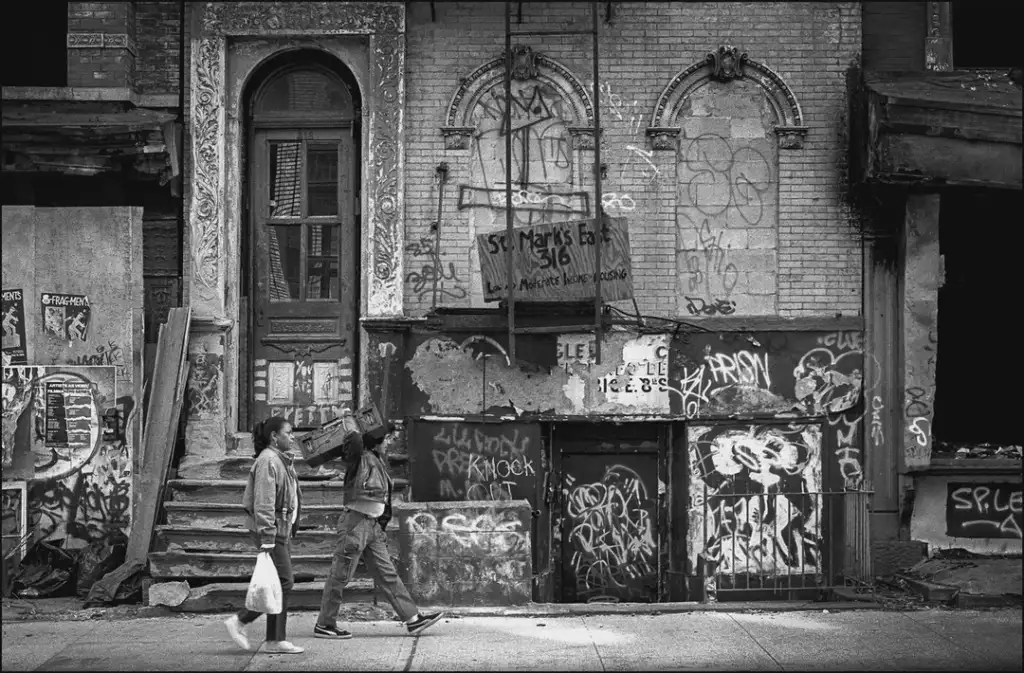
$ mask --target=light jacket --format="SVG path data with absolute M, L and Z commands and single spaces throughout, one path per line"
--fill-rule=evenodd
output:
M 382 460 L 375 451 L 365 448 L 361 436 L 356 433 L 347 438 L 343 458 L 346 467 L 343 494 L 345 504 L 359 500 L 365 500 L 385 504 L 385 512 L 378 520 L 384 528 L 391 517 L 391 501 L 392 481 Z
M 243 498 L 243 507 L 247 514 L 248 528 L 258 537 L 260 544 L 273 544 L 275 537 L 295 536 L 297 525 L 292 526 L 292 514 L 294 506 L 296 525 L 301 514 L 301 492 L 294 467 L 294 457 L 267 446 L 256 458 L 250 470 Z

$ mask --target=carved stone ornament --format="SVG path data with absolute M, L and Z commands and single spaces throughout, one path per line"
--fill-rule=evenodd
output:
M 774 115 L 777 128 L 790 130 L 778 132 L 780 147 L 784 149 L 799 149 L 808 130 L 803 123 L 802 111 L 794 93 L 780 76 L 765 65 L 751 59 L 734 47 L 725 45 L 710 53 L 703 59 L 683 69 L 667 85 L 656 102 L 647 132 L 654 149 L 662 149 L 668 140 L 660 130 L 679 128 L 678 119 L 687 101 L 694 92 L 712 81 L 727 83 L 739 78 L 743 78 L 760 86 Z M 672 149 L 676 146 L 672 137 Z
M 538 69 L 536 59 L 536 55 L 529 46 L 516 46 L 511 49 L 512 66 L 511 69 L 511 77 L 518 81 L 533 79 L 538 76 Z
M 468 149 L 472 135 L 476 131 L 475 127 L 442 127 L 441 130 L 444 140 L 446 150 L 455 150 Z
M 590 150 L 594 149 L 595 143 L 595 131 L 593 127 L 574 127 L 567 127 L 572 139 L 572 145 L 573 149 L 581 149 Z
M 677 139 L 681 131 L 680 127 L 650 127 L 646 129 L 646 134 L 650 142 L 650 146 L 652 150 L 660 151 L 675 150 L 677 146 Z
M 778 138 L 780 149 L 801 149 L 803 146 L 804 139 L 808 131 L 808 127 L 785 126 L 775 127 L 775 132 Z
M 224 312 L 225 278 L 228 234 L 223 193 L 225 182 L 241 179 L 226 159 L 225 140 L 228 121 L 224 100 L 228 85 L 226 70 L 226 39 L 241 36 L 291 36 L 368 35 L 370 77 L 365 95 L 369 123 L 366 153 L 367 211 L 367 253 L 370 263 L 367 303 L 367 314 L 400 314 L 402 310 L 402 266 L 403 234 L 400 225 L 404 187 L 400 168 L 404 110 L 405 10 L 402 2 L 209 2 L 191 4 L 201 30 L 193 39 L 191 72 L 192 196 L 189 209 L 191 287 L 197 299 L 189 301 L 200 312 Z
M 744 76 L 744 66 L 749 56 L 745 53 L 740 54 L 738 48 L 726 45 L 719 47 L 717 51 L 709 53 L 706 58 L 711 63 L 712 71 L 710 75 L 712 80 L 725 82 Z

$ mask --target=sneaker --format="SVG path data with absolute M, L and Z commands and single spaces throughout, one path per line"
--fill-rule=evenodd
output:
M 318 624 L 314 628 L 314 637 L 318 638 L 333 639 L 348 639 L 353 636 L 350 632 L 330 626 L 322 626 Z
M 264 651 L 269 654 L 298 654 L 304 652 L 304 648 L 295 645 L 287 641 L 266 641 Z
M 241 623 L 237 615 L 233 615 L 224 622 L 231 638 L 242 650 L 250 650 L 250 644 L 245 631 L 245 625 Z
M 407 624 L 407 629 L 410 634 L 417 634 L 436 623 L 443 615 L 443 613 L 432 613 L 434 614 L 422 615 Z

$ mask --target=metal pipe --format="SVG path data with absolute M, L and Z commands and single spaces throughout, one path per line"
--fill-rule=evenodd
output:
M 603 228 L 604 223 L 602 197 L 601 152 L 600 90 L 599 81 L 599 16 L 598 2 L 594 1 L 591 5 L 592 21 L 593 75 L 594 119 L 594 169 L 595 191 L 595 293 L 594 306 L 596 330 L 595 363 L 601 365 L 601 345 L 603 336 L 601 287 Z
M 506 161 L 505 170 L 506 183 L 505 187 L 506 197 L 505 201 L 506 221 L 506 269 L 509 358 L 512 365 L 516 364 L 515 325 L 514 256 L 513 251 L 516 242 L 514 237 L 512 199 L 512 168 L 511 89 L 512 54 L 511 49 L 511 2 L 507 0 L 505 4 L 505 56 L 504 89 L 505 97 L 504 120 Z
M 438 286 L 441 273 L 440 246 L 441 240 L 441 225 L 443 204 L 444 186 L 447 180 L 448 166 L 445 161 L 437 165 L 436 171 L 438 178 L 438 193 L 437 216 L 434 227 L 435 231 L 434 258 L 434 271 L 432 295 L 432 309 L 437 307 Z

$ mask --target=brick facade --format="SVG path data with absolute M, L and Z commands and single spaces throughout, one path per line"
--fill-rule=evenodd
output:
M 680 295 L 705 283 L 709 288 L 704 299 L 736 299 L 735 314 L 793 317 L 860 314 L 861 260 L 859 231 L 845 203 L 846 70 L 856 62 L 861 40 L 860 4 L 618 3 L 611 24 L 601 24 L 602 160 L 608 167 L 602 191 L 625 196 L 605 210 L 628 217 L 637 300 L 643 314 L 691 317 Z M 670 153 L 652 152 L 645 134 L 658 96 L 675 75 L 723 44 L 732 44 L 778 74 L 796 96 L 809 129 L 802 150 L 777 150 L 764 187 L 767 220 L 748 230 L 729 225 L 742 208 L 721 204 L 725 211 L 703 236 L 712 244 L 700 249 L 701 226 L 686 226 L 685 171 L 679 171 L 690 136 L 681 134 L 678 162 Z M 474 185 L 474 148 L 447 151 L 439 128 L 460 80 L 503 52 L 503 6 L 485 3 L 437 3 L 435 21 L 425 7 L 410 9 L 407 28 L 406 305 L 408 314 L 422 314 L 432 302 L 429 252 L 433 247 L 437 202 L 436 165 L 443 160 L 449 165 L 440 236 L 442 304 L 467 307 L 475 300 L 471 279 L 478 273 L 468 237 L 481 226 L 494 226 L 474 208 L 460 207 L 460 185 Z M 564 66 L 589 94 L 592 84 L 591 37 L 583 36 L 513 38 Z M 513 15 L 513 31 L 589 28 L 589 3 L 524 6 L 522 25 Z M 559 187 L 592 192 L 592 151 L 577 150 L 571 180 Z M 744 120 L 734 115 L 735 107 L 716 108 L 706 90 L 704 98 L 714 109 L 689 113 L 717 117 L 729 127 L 742 129 Z M 731 83 L 732 94 L 756 103 L 756 83 Z M 777 207 L 771 207 L 771 194 L 777 189 Z M 776 142 L 769 131 L 761 144 Z M 503 227 L 503 215 L 491 220 Z M 494 91 L 502 94 L 500 78 Z
M 169 2 L 149 2 L 137 3 L 136 16 L 137 45 L 139 52 L 136 64 L 136 88 L 141 93 L 164 94 L 179 94 L 179 67 L 181 31 L 181 2 Z

